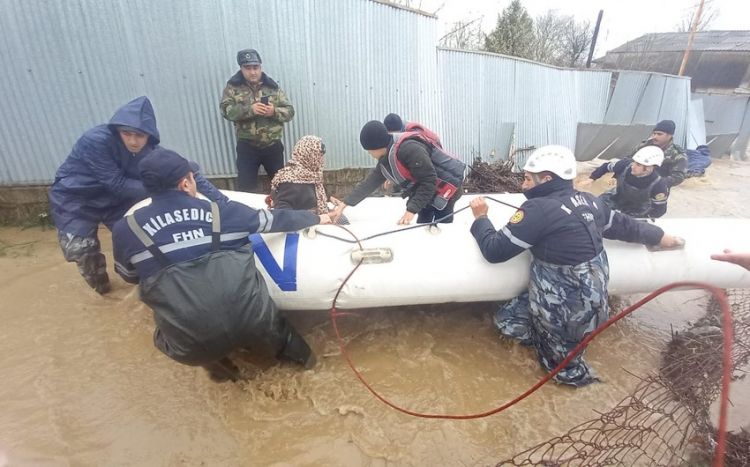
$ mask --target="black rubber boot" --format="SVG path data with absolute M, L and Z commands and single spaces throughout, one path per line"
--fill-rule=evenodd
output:
M 208 372 L 211 380 L 218 383 L 221 383 L 229 381 L 236 382 L 240 377 L 239 368 L 228 358 L 226 357 L 219 360 L 202 365 Z
M 108 275 L 105 271 L 102 275 L 102 273 L 90 276 L 83 276 L 89 286 L 95 290 L 99 294 L 103 295 L 107 293 L 111 290 L 111 286 Z
M 300 364 L 306 369 L 310 369 L 314 367 L 317 361 L 315 356 L 311 349 L 302 336 L 294 330 L 290 330 L 287 336 L 286 342 L 284 347 L 277 358 L 291 361 Z

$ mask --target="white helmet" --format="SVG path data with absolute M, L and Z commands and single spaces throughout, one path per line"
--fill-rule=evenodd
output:
M 664 154 L 661 148 L 654 146 L 646 146 L 637 151 L 633 156 L 632 160 L 642 165 L 647 166 L 661 166 L 664 159 Z
M 534 173 L 538 173 L 548 171 L 553 173 L 565 180 L 573 180 L 576 176 L 576 160 L 572 151 L 566 147 L 555 145 L 548 145 L 535 150 L 528 159 L 522 170 Z

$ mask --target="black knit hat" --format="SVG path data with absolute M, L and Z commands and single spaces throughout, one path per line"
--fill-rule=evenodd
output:
M 383 122 L 385 126 L 389 132 L 402 132 L 404 129 L 404 125 L 402 120 L 399 115 L 394 113 L 389 113 L 385 118 Z
M 196 172 L 197 167 L 174 151 L 159 147 L 152 151 L 141 160 L 138 166 L 142 182 L 147 191 L 151 193 L 159 193 L 176 188 L 178 182 L 190 172 Z
M 367 150 L 385 148 L 392 142 L 392 137 L 385 126 L 381 121 L 373 120 L 366 123 L 362 128 L 360 134 L 360 141 L 363 148 Z
M 674 121 L 670 120 L 663 120 L 658 122 L 652 131 L 660 131 L 672 135 L 674 135 L 675 130 L 676 126 Z

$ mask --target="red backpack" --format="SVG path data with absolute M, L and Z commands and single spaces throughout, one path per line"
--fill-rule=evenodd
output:
M 424 126 L 416 122 L 407 122 L 405 125 L 404 133 L 413 132 L 417 132 L 421 134 L 421 136 L 434 146 L 442 149 L 442 144 L 439 136 L 435 132 Z

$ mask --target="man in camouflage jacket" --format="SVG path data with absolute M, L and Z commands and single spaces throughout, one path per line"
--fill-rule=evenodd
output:
M 239 191 L 257 191 L 257 178 L 259 168 L 262 164 L 270 179 L 284 164 L 282 137 L 284 123 L 291 121 L 294 115 L 294 108 L 283 91 L 276 82 L 262 71 L 261 58 L 255 49 L 245 49 L 237 53 L 237 61 L 241 69 L 227 81 L 220 104 L 221 112 L 224 118 L 234 122 L 237 140 L 236 150 L 237 154 L 238 186 Z
M 655 126 L 649 139 L 643 142 L 635 149 L 634 153 L 645 146 L 652 145 L 660 147 L 664 153 L 664 160 L 662 164 L 658 169 L 659 175 L 664 178 L 670 188 L 683 182 L 687 176 L 688 160 L 684 149 L 674 143 L 673 136 L 675 129 L 675 123 L 670 120 L 662 120 Z

